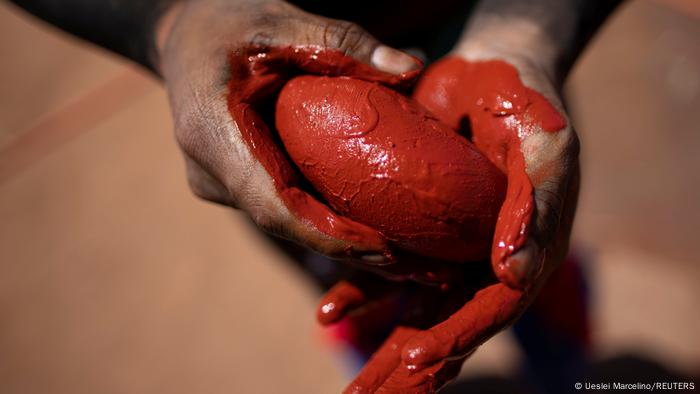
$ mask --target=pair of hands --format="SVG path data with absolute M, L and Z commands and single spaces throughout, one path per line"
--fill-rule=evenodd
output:
M 394 261 L 395 254 L 381 234 L 337 215 L 301 189 L 290 166 L 275 145 L 266 126 L 260 126 L 254 139 L 246 138 L 246 114 L 284 83 L 288 70 L 320 74 L 319 63 L 326 73 L 378 80 L 396 87 L 410 82 L 420 66 L 412 57 L 383 45 L 355 24 L 309 14 L 280 0 L 190 0 L 175 5 L 160 21 L 158 32 L 161 71 L 168 89 L 175 125 L 176 138 L 185 155 L 189 185 L 197 196 L 246 211 L 261 229 L 298 242 L 328 256 L 345 259 L 396 276 L 408 276 L 420 280 L 442 279 L 445 274 L 452 283 L 450 290 L 434 296 L 434 287 L 418 291 L 406 313 L 405 324 L 400 324 L 348 389 L 352 392 L 396 391 L 421 392 L 434 391 L 457 374 L 464 359 L 480 344 L 515 320 L 530 302 L 566 253 L 578 186 L 578 141 L 569 125 L 555 134 L 537 130 L 521 137 L 520 144 L 528 176 L 533 186 L 533 215 L 524 245 L 498 264 L 494 280 L 476 283 L 467 279 L 470 270 L 432 264 L 412 265 L 405 260 Z M 516 67 L 524 84 L 544 95 L 563 114 L 547 65 L 540 64 L 537 47 L 529 54 L 519 47 L 515 51 L 501 41 L 496 45 L 477 34 L 466 35 L 451 55 L 472 61 L 501 59 Z M 386 292 L 370 293 L 359 283 L 341 282 L 324 297 L 319 320 L 328 324 L 386 297 Z M 300 48 L 293 55 L 277 60 L 260 48 Z M 336 50 L 353 60 L 337 68 L 322 54 Z M 289 202 L 290 198 L 303 202 L 304 210 Z

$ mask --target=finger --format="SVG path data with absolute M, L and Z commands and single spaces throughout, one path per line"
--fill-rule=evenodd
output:
M 500 210 L 495 230 L 491 256 L 493 271 L 500 281 L 514 288 L 523 288 L 525 279 L 525 268 L 534 269 L 536 256 L 527 256 L 532 258 L 523 262 L 513 255 L 514 252 L 519 251 L 518 257 L 528 252 L 536 254 L 536 249 L 530 248 L 525 251 L 521 250 L 530 232 L 530 225 L 534 207 L 533 196 L 533 188 L 530 180 L 525 173 L 524 160 L 520 151 L 511 155 L 509 166 L 507 191 L 505 200 Z
M 401 87 L 407 86 L 415 80 L 422 64 L 419 60 L 411 58 L 412 67 L 403 72 L 391 72 L 385 70 L 390 69 L 398 71 L 406 67 L 395 65 L 387 60 L 397 56 L 397 50 L 384 46 L 378 46 L 371 56 L 372 60 L 368 63 L 360 60 L 341 48 L 330 47 L 322 50 L 312 46 L 308 47 L 297 47 L 289 59 L 294 65 L 303 71 L 308 73 L 335 76 L 348 76 L 364 80 L 383 83 L 390 86 Z M 381 69 L 376 66 L 380 63 L 389 63 Z
M 570 128 L 566 128 L 567 121 L 554 106 L 537 91 L 521 85 L 524 93 L 529 97 L 530 104 L 523 112 L 512 115 L 518 120 L 513 127 L 506 123 L 502 124 L 513 133 L 507 159 L 508 188 L 505 202 L 499 214 L 492 251 L 492 262 L 495 274 L 504 283 L 516 289 L 524 289 L 532 285 L 535 279 L 543 271 L 546 252 L 544 248 L 549 246 L 549 240 L 557 230 L 563 204 L 571 154 L 560 147 L 561 141 L 565 141 L 570 134 Z
M 373 355 L 355 379 L 348 385 L 344 391 L 345 394 L 355 394 L 374 393 L 384 382 L 391 374 L 401 362 L 401 349 L 408 340 L 420 330 L 405 326 L 398 326 L 394 330 L 377 351 Z
M 386 281 L 383 277 L 367 272 L 360 272 L 351 278 L 339 282 L 326 292 L 319 303 L 317 310 L 317 320 L 324 325 L 332 324 L 349 315 L 354 318 L 373 319 L 380 321 L 386 320 L 391 321 L 402 313 L 402 297 L 406 288 L 403 283 Z
M 264 47 L 297 47 L 312 46 L 316 49 L 331 49 L 385 74 L 400 75 L 420 68 L 423 64 L 412 56 L 396 49 L 383 45 L 369 33 L 355 23 L 323 17 L 306 12 L 288 3 L 280 2 L 266 7 L 265 18 L 258 22 L 250 39 L 250 43 Z M 314 62 L 318 59 L 313 58 Z
M 358 285 L 346 280 L 339 282 L 326 292 L 319 303 L 316 316 L 319 323 L 323 325 L 328 325 L 336 322 L 346 315 L 348 310 L 364 304 L 367 300 L 365 293 Z
M 315 16 L 307 14 L 311 23 L 301 23 L 296 25 L 300 30 L 297 35 L 303 37 L 308 44 L 320 45 L 324 48 L 333 49 L 364 64 L 369 65 L 378 70 L 390 74 L 399 75 L 422 68 L 422 63 L 417 58 L 401 51 L 382 44 L 378 40 L 357 24 L 345 21 Z
M 539 286 L 538 279 L 544 271 L 551 271 L 552 266 L 563 259 L 568 248 L 568 240 L 571 228 L 563 223 L 563 219 L 572 220 L 575 208 L 577 192 L 571 193 L 570 186 L 578 169 L 579 142 L 575 132 L 571 127 L 556 93 L 547 77 L 539 69 L 516 63 L 523 87 L 530 98 L 530 105 L 524 112 L 532 121 L 532 131 L 526 133 L 522 127 L 515 130 L 520 138 L 520 151 L 524 165 L 524 169 L 530 184 L 532 200 L 527 206 L 529 217 L 523 217 L 525 239 L 516 240 L 513 245 L 523 245 L 512 253 L 501 251 L 497 259 L 493 259 L 494 269 L 501 281 L 514 288 L 522 289 L 533 286 Z M 565 212 L 565 205 L 574 207 Z M 518 205 L 514 204 L 510 209 L 518 209 Z
M 239 50 L 232 55 L 232 82 L 236 86 L 231 91 L 235 101 L 252 102 L 270 95 L 276 91 L 286 79 L 286 73 L 292 71 L 321 75 L 336 76 L 347 76 L 373 82 L 377 82 L 394 87 L 401 88 L 409 86 L 419 74 L 422 64 L 418 59 L 411 60 L 414 66 L 410 70 L 397 74 L 384 71 L 375 67 L 373 62 L 365 62 L 348 54 L 347 50 L 332 46 L 328 47 L 315 44 L 313 38 L 310 44 L 291 43 L 284 45 L 272 47 L 253 45 Z M 372 57 L 379 59 L 391 57 L 388 47 L 380 46 Z
M 565 257 L 576 204 L 578 177 L 578 141 L 572 129 L 565 129 L 555 134 L 549 133 L 539 133 L 528 137 L 522 141 L 522 148 L 527 165 L 527 180 L 521 180 L 529 183 L 532 196 L 531 202 L 526 202 L 530 217 L 519 218 L 524 223 L 528 223 L 527 238 L 523 243 L 521 240 L 509 241 L 515 243 L 520 242 L 524 246 L 512 254 L 502 251 L 492 260 L 500 263 L 493 265 L 499 279 L 515 288 L 524 288 L 535 285 L 537 279 L 548 266 L 555 265 Z M 518 211 L 518 203 L 514 202 L 513 206 L 502 208 L 514 212 L 526 212 L 525 208 Z
M 512 256 L 511 266 L 519 270 L 522 276 L 521 282 L 530 284 L 531 290 L 534 294 L 542 287 L 549 276 L 559 265 L 565 259 L 569 249 L 569 241 L 578 199 L 578 192 L 580 184 L 580 169 L 577 161 L 573 169 L 567 170 L 568 180 L 560 182 L 567 190 L 553 192 L 545 188 L 535 189 L 535 202 L 536 206 L 534 223 L 526 246 Z
M 250 57 L 255 61 L 259 60 L 276 66 L 292 64 L 308 73 L 332 75 L 346 75 L 386 83 L 391 85 L 400 84 L 416 77 L 419 70 L 422 66 L 422 62 L 414 56 L 382 44 L 365 30 L 356 24 L 350 22 L 322 17 L 305 12 L 291 5 L 286 4 L 277 6 L 267 15 L 265 24 L 256 27 L 257 32 L 251 36 L 249 42 L 258 49 L 278 48 L 276 51 L 267 51 L 265 58 Z
M 416 334 L 404 347 L 402 353 L 403 363 L 415 371 L 419 371 L 436 362 L 445 358 L 464 355 L 470 352 L 482 343 L 516 319 L 521 312 L 525 304 L 524 293 L 510 288 L 504 284 L 499 283 L 488 287 L 480 291 L 459 310 L 444 321 L 426 331 Z

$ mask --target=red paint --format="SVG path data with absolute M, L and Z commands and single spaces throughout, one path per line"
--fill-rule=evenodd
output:
M 328 291 L 319 305 L 317 311 L 317 321 L 323 325 L 327 325 L 336 322 L 345 315 L 347 311 L 356 306 L 362 305 L 367 301 L 364 292 L 357 287 L 346 281 L 341 281 L 336 284 Z
M 523 85 L 515 68 L 503 61 L 469 62 L 452 57 L 440 61 L 428 68 L 416 87 L 414 98 L 444 122 L 452 127 L 458 128 L 463 119 L 468 118 L 471 125 L 474 145 L 508 176 L 508 186 L 506 198 L 499 215 L 492 247 L 491 258 L 495 273 L 504 282 L 514 287 L 522 287 L 521 278 L 516 276 L 518 261 L 509 257 L 522 247 L 526 239 L 534 207 L 532 184 L 525 170 L 525 161 L 519 144 L 522 139 L 541 130 L 553 132 L 563 129 L 567 122 L 541 94 Z
M 391 257 L 384 237 L 374 229 L 339 215 L 298 187 L 298 180 L 295 173 L 275 143 L 268 127 L 258 114 L 257 107 L 267 98 L 274 95 L 290 76 L 298 72 L 325 75 L 347 75 L 371 81 L 380 81 L 388 85 L 397 86 L 409 83 L 417 75 L 417 71 L 398 76 L 386 74 L 335 51 L 324 50 L 318 47 L 270 48 L 254 46 L 234 52 L 230 57 L 231 77 L 228 87 L 228 106 L 232 117 L 250 151 L 270 175 L 281 200 L 297 219 L 331 237 L 383 252 L 385 256 Z M 350 248 L 345 252 L 351 256 L 357 253 Z
M 467 62 L 454 58 L 447 58 L 431 67 L 419 83 L 414 97 L 449 127 L 457 129 L 462 119 L 468 115 L 472 127 L 474 144 L 508 177 L 507 194 L 498 218 L 491 256 L 495 271 L 502 280 L 512 286 L 520 284 L 513 275 L 511 255 L 523 245 L 534 209 L 532 184 L 525 171 L 525 162 L 520 147 L 520 139 L 540 130 L 553 132 L 565 128 L 565 120 L 540 94 L 522 84 L 514 67 L 502 62 Z M 269 130 L 254 110 L 261 100 L 274 94 L 289 79 L 289 70 L 328 75 L 349 75 L 355 78 L 396 86 L 408 83 L 415 75 L 389 76 L 337 53 L 310 48 L 263 49 L 253 48 L 231 55 L 232 78 L 229 87 L 229 110 L 250 150 L 270 174 L 285 205 L 296 215 L 330 236 L 384 247 L 385 238 L 371 227 L 338 215 L 299 188 L 295 173 L 275 144 Z M 348 391 L 432 392 L 458 371 L 462 351 L 470 351 L 511 322 L 526 304 L 526 294 L 499 283 L 482 290 L 448 319 L 426 331 L 408 327 L 401 327 L 362 372 Z M 311 149 L 309 140 L 326 139 L 325 149 L 316 152 L 318 158 L 338 160 L 338 153 L 348 149 L 348 144 L 337 142 L 372 137 L 376 134 L 390 136 L 393 140 L 373 142 L 381 154 L 391 154 L 390 142 L 398 145 L 406 141 L 396 139 L 399 127 L 412 135 L 424 152 L 401 164 L 409 169 L 402 175 L 412 174 L 408 189 L 413 191 L 422 190 L 421 161 L 434 160 L 440 164 L 434 173 L 429 165 L 425 182 L 439 182 L 452 174 L 442 166 L 456 151 L 469 157 L 469 164 L 481 161 L 459 143 L 432 149 L 433 137 L 422 142 L 420 132 L 427 123 L 438 125 L 428 131 L 439 135 L 449 129 L 429 117 L 420 106 L 390 90 L 375 84 L 355 82 L 348 83 L 355 99 L 340 95 L 337 99 L 346 108 L 364 115 L 349 123 L 354 127 L 324 130 L 328 135 L 313 135 L 320 130 L 301 131 L 297 145 L 300 150 Z M 367 166 L 367 155 L 364 164 L 345 168 L 335 161 L 326 171 L 343 169 L 342 173 L 326 174 L 328 181 L 360 181 L 354 187 L 362 187 L 362 179 L 385 179 L 372 176 L 377 166 Z M 399 220 L 405 219 L 396 212 L 411 198 L 378 205 L 364 204 L 371 216 L 367 222 L 386 216 Z M 340 212 L 353 204 L 336 183 L 323 196 Z M 346 289 L 332 302 L 336 305 L 362 303 L 364 295 Z M 455 197 L 447 190 L 451 202 L 466 198 L 467 209 L 480 200 L 470 187 L 459 185 L 469 192 Z M 413 201 L 431 201 L 443 185 L 437 185 L 418 195 Z M 314 155 L 297 161 L 310 170 Z M 418 209 L 431 212 L 442 204 L 428 203 Z M 310 103 L 322 104 L 323 96 L 312 97 Z M 449 211 L 450 206 L 436 210 L 439 217 Z M 373 115 L 369 105 L 376 107 L 376 121 L 368 121 Z M 375 124 L 371 133 L 366 133 L 367 122 Z M 404 183 L 399 171 L 389 174 Z M 331 314 L 320 318 L 330 321 L 339 318 Z M 386 194 L 393 198 L 402 195 L 397 190 Z M 360 136 L 343 135 L 349 130 Z M 379 196 L 381 190 L 369 190 Z M 337 90 L 339 84 L 337 79 L 333 84 Z
M 377 230 L 402 249 L 425 256 L 457 262 L 480 260 L 488 256 L 497 215 L 505 194 L 505 176 L 466 139 L 439 121 L 411 99 L 380 84 L 344 77 L 301 76 L 289 81 L 280 92 L 276 112 L 276 126 L 288 153 L 304 175 L 335 211 L 347 217 Z
M 521 247 L 526 239 L 534 207 L 532 184 L 525 171 L 525 161 L 520 147 L 521 139 L 538 131 L 554 132 L 566 127 L 565 119 L 538 93 L 522 84 L 514 67 L 500 61 L 468 62 L 454 58 L 447 58 L 430 67 L 418 84 L 413 97 L 452 128 L 457 128 L 465 117 L 470 121 L 474 144 L 497 166 L 508 175 L 508 191 L 498 219 L 491 257 L 495 272 L 503 282 L 483 288 L 470 300 L 448 318 L 429 329 L 401 336 L 401 343 L 391 342 L 380 349 L 384 357 L 372 359 L 346 392 L 391 392 L 424 393 L 434 392 L 458 373 L 462 360 L 479 345 L 516 319 L 528 303 L 529 294 L 511 287 L 522 287 L 521 279 L 515 276 L 510 256 Z M 395 354 L 396 347 L 402 348 L 400 363 Z
M 363 392 L 390 392 L 423 393 L 434 392 L 457 375 L 464 359 L 478 346 L 513 321 L 526 304 L 525 294 L 500 283 L 483 288 L 468 300 L 469 288 L 452 289 L 437 296 L 433 288 L 424 287 L 410 292 L 411 296 L 402 301 L 403 306 L 392 303 L 393 312 L 403 309 L 401 323 L 395 327 L 391 335 L 374 354 L 362 371 L 346 389 L 346 393 Z M 340 282 L 325 295 L 321 305 L 333 303 L 335 311 L 344 311 L 340 314 L 334 314 L 332 320 L 326 319 L 330 316 L 318 316 L 324 325 L 341 318 L 352 318 L 355 324 L 370 319 L 375 322 L 386 320 L 387 316 L 395 316 L 388 310 L 381 314 L 368 316 L 364 313 L 370 305 L 376 305 L 378 300 L 370 297 L 357 287 L 345 282 Z M 415 327 L 423 327 L 441 314 L 444 307 L 451 311 L 450 305 L 461 305 L 456 312 L 438 324 L 426 330 Z M 347 315 L 355 307 L 356 315 Z
M 420 331 L 416 328 L 398 325 L 384 342 L 380 349 L 375 352 L 370 359 L 367 364 L 373 366 L 381 366 L 378 368 L 363 368 L 360 373 L 343 392 L 345 394 L 366 394 L 380 392 L 379 389 L 401 363 L 400 352 L 405 343 L 413 336 Z
M 402 358 L 404 367 L 411 371 L 423 369 L 447 357 L 457 357 L 472 350 L 502 329 L 516 317 L 524 304 L 523 292 L 514 290 L 503 284 L 499 283 L 482 289 L 468 302 L 459 310 L 443 322 L 413 337 L 403 348 Z

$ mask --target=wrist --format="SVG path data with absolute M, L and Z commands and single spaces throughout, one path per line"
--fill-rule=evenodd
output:
M 515 0 L 481 0 L 475 11 L 456 51 L 458 55 L 474 59 L 499 58 L 516 63 L 522 60 L 544 70 L 555 85 L 560 86 L 569 70 L 583 48 L 600 26 L 622 1 L 620 0 L 531 0 L 527 1 Z

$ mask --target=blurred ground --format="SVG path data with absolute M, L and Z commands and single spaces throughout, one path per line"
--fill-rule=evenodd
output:
M 195 199 L 186 187 L 183 164 L 173 140 L 165 94 L 156 82 L 118 59 L 56 33 L 1 4 L 0 9 L 0 269 L 0 391 L 4 393 L 189 393 L 260 392 L 337 393 L 346 381 L 338 360 L 319 340 L 312 315 L 317 294 L 239 215 Z M 625 5 L 582 57 L 566 87 L 570 108 L 583 142 L 584 179 L 575 236 L 578 249 L 588 256 L 594 297 L 596 354 L 601 360 L 627 353 L 642 356 L 679 373 L 696 374 L 700 371 L 700 317 L 698 313 L 700 261 L 696 254 L 700 216 L 700 154 L 700 18 L 696 1 L 660 2 L 638 0 Z M 463 377 L 511 376 L 518 368 L 519 354 L 507 332 L 490 342 L 465 364 Z

